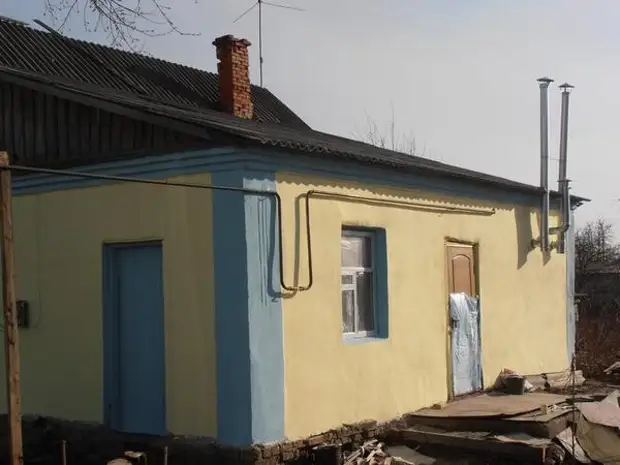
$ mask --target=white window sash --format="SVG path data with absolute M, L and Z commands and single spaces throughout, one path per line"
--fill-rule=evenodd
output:
M 362 331 L 358 330 L 359 322 L 359 316 L 360 310 L 358 304 L 357 273 L 372 273 L 373 281 L 375 277 L 374 272 L 374 254 L 371 254 L 371 260 L 370 267 L 360 267 L 346 266 L 341 268 L 341 293 L 347 291 L 353 293 L 353 308 L 354 312 L 353 317 L 353 332 L 343 332 L 344 336 L 357 338 L 374 336 L 376 333 L 376 309 L 374 303 L 372 303 L 373 319 L 372 323 L 374 329 L 371 331 Z M 373 232 L 357 231 L 345 231 L 341 234 L 343 238 L 351 238 L 360 237 L 369 239 L 371 248 L 373 248 L 375 238 Z M 350 277 L 350 283 L 342 284 L 342 276 Z M 374 297 L 376 290 L 373 282 L 371 292 Z
M 372 304 L 373 316 L 373 330 L 370 331 L 358 329 L 359 323 L 359 314 L 357 282 L 357 275 L 361 272 L 366 272 L 373 273 L 373 269 L 368 267 L 343 267 L 341 271 L 341 276 L 349 276 L 353 279 L 351 283 L 341 284 L 341 293 L 345 291 L 353 291 L 353 332 L 343 332 L 344 335 L 350 337 L 370 337 L 376 335 L 376 318 L 374 304 Z M 375 289 L 373 284 L 372 295 L 374 296 Z

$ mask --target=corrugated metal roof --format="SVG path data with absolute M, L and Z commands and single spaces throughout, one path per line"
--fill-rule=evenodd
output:
M 150 57 L 64 37 L 57 34 L 40 31 L 0 18 L 0 72 L 68 91 L 78 93 L 209 129 L 219 131 L 264 145 L 313 154 L 351 159 L 362 163 L 383 165 L 409 172 L 423 172 L 464 179 L 512 190 L 532 193 L 541 193 L 538 187 L 462 168 L 428 159 L 384 149 L 365 143 L 313 130 L 308 126 L 268 90 L 257 86 L 251 86 L 257 120 L 244 120 L 216 110 L 218 98 L 218 75 Z M 587 201 L 582 198 L 572 197 L 578 201 Z
M 53 78 L 63 78 L 72 82 L 97 86 L 105 89 L 129 92 L 161 102 L 198 108 L 217 109 L 219 100 L 218 76 L 215 74 L 148 56 L 69 38 L 56 33 L 41 31 L 16 22 L 0 18 L 0 66 L 34 73 Z M 283 103 L 265 88 L 252 85 L 252 95 L 256 120 L 303 128 L 309 127 Z
M 217 111 L 170 105 L 146 100 L 139 96 L 129 93 L 111 93 L 85 86 L 77 86 L 68 82 L 51 81 L 32 73 L 26 73 L 3 69 L 0 65 L 0 75 L 4 72 L 22 79 L 34 81 L 75 95 L 79 94 L 124 106 L 147 113 L 165 117 L 202 127 L 206 130 L 215 130 L 262 145 L 287 149 L 294 151 L 317 155 L 317 157 L 333 157 L 350 159 L 361 163 L 385 166 L 412 173 L 430 173 L 438 175 L 469 180 L 484 185 L 491 185 L 505 189 L 532 194 L 540 194 L 542 190 L 538 187 L 462 168 L 421 157 L 413 156 L 384 149 L 365 143 L 309 129 L 287 127 L 280 124 L 268 123 L 245 120 Z M 581 202 L 588 200 L 580 197 L 573 196 L 574 201 Z M 558 192 L 552 192 L 553 197 L 559 197 Z

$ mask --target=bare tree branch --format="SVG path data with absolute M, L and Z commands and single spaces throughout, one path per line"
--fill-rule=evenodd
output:
M 381 148 L 387 149 L 414 156 L 427 156 L 425 147 L 421 152 L 417 150 L 416 138 L 413 133 L 405 134 L 398 132 L 396 126 L 396 120 L 393 106 L 392 108 L 392 116 L 390 121 L 386 130 L 382 130 L 375 121 L 368 115 L 366 115 L 366 124 L 365 128 L 354 135 L 358 139 Z
M 620 354 L 620 246 L 614 241 L 612 225 L 604 220 L 600 219 L 589 223 L 578 231 L 575 237 L 575 290 L 578 295 L 578 308 L 576 350 L 578 365 L 588 377 L 602 376 L 604 369 L 617 360 Z
M 593 267 L 600 269 L 612 266 L 616 266 L 620 265 L 620 245 L 614 242 L 613 227 L 602 218 L 587 224 L 576 233 L 575 239 L 576 261 L 576 271 L 579 275 L 594 271 Z
M 45 15 L 51 17 L 55 28 L 62 33 L 67 29 L 70 18 L 75 17 L 81 14 L 84 28 L 89 32 L 102 31 L 106 33 L 111 44 L 115 46 L 122 46 L 134 50 L 141 44 L 144 37 L 155 37 L 174 33 L 182 35 L 200 35 L 193 33 L 189 33 L 179 29 L 170 15 L 171 6 L 164 0 L 44 0 Z

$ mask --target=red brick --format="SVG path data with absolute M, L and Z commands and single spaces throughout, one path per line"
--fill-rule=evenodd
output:
M 307 441 L 308 446 L 312 447 L 323 443 L 327 441 L 325 435 L 321 434 L 308 438 Z
M 263 459 L 255 462 L 254 465 L 278 465 L 280 462 L 280 460 L 276 458 L 270 458 L 266 459 Z
M 262 448 L 262 458 L 267 458 L 276 457 L 280 455 L 280 446 L 277 444 L 273 444 L 271 445 L 263 445 Z
M 280 446 L 281 451 L 282 453 L 290 451 L 294 449 L 293 444 L 291 443 L 282 443 Z
M 218 38 L 213 42 L 217 50 L 220 99 L 220 104 L 223 110 L 241 118 L 252 119 L 253 115 L 253 105 L 251 99 L 251 90 L 249 74 L 249 65 L 248 48 L 250 44 L 246 39 L 237 39 L 230 35 Z

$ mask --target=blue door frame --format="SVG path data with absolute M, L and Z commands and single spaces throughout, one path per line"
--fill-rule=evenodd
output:
M 134 433 L 161 435 L 166 433 L 165 344 L 163 287 L 163 262 L 161 241 L 103 244 L 103 335 L 104 421 L 107 426 L 116 430 Z

